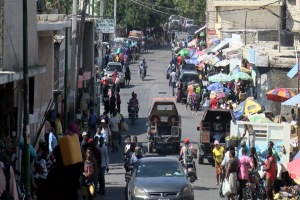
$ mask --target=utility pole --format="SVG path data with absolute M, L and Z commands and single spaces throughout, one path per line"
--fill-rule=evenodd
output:
M 116 33 L 117 27 L 116 27 L 117 13 L 117 0 L 114 0 L 114 38 L 116 38 Z
M 23 133 L 24 145 L 23 149 L 24 169 L 24 182 L 26 197 L 30 198 L 31 189 L 30 188 L 30 154 L 29 147 L 30 143 L 29 120 L 28 90 L 28 9 L 27 11 L 28 4 L 27 6 L 28 1 L 27 0 L 23 0 L 23 101 L 24 107 L 23 128 Z
M 247 18 L 247 12 L 246 10 L 245 19 L 245 27 L 244 40 L 244 45 L 245 47 L 247 42 L 246 41 L 246 32 Z
M 77 39 L 76 41 L 77 35 L 77 9 L 78 5 L 77 4 L 77 0 L 73 0 L 72 19 L 72 37 L 71 44 L 72 42 L 71 49 L 71 62 L 70 79 L 71 77 L 70 84 L 70 93 L 71 100 L 69 104 L 70 121 L 75 121 L 75 97 L 75 93 L 77 85 L 76 80 L 76 76 L 78 69 L 76 65 L 76 59 L 77 59 L 76 55 Z M 69 101 L 70 99 L 66 99 L 64 100 Z
M 278 46 L 279 54 L 281 51 L 281 43 L 280 45 L 281 41 L 280 35 L 281 27 L 281 18 L 282 18 L 280 10 L 280 2 L 282 1 L 279 0 L 278 3 L 278 16 L 281 16 L 279 17 L 278 28 L 278 36 L 279 42 Z
M 68 27 L 66 27 L 65 30 L 65 64 L 64 81 L 64 130 L 67 130 L 68 124 L 68 39 Z M 68 15 L 68 0 L 66 0 L 66 15 Z
M 126 25 L 126 37 L 127 35 L 127 0 L 126 1 L 126 21 L 125 19 Z

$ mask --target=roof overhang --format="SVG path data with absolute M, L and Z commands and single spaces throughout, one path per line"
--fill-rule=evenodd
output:
M 71 21 L 61 21 L 55 22 L 43 21 L 39 21 L 37 24 L 37 31 L 49 31 L 62 30 L 67 27 L 71 27 Z
M 206 28 L 206 25 L 202 27 L 193 33 L 196 34 L 200 32 L 200 31 Z
M 23 78 L 23 71 L 21 70 L 19 71 L 0 71 L 0 84 L 4 84 L 15 81 L 22 80 Z M 38 75 L 43 74 L 47 72 L 47 69 L 46 65 L 41 65 L 43 66 L 33 66 L 29 67 L 28 74 L 29 77 L 32 77 Z

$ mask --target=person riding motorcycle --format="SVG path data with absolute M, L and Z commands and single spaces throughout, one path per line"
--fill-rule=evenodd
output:
M 134 167 L 135 164 L 138 160 L 139 159 L 143 157 L 142 152 L 142 148 L 140 146 L 136 146 L 135 149 L 135 151 L 132 155 L 130 161 L 132 167 Z
M 184 145 L 185 144 L 181 149 L 179 157 L 179 161 L 183 159 L 184 164 L 186 164 L 186 163 L 191 156 L 196 157 L 196 153 L 193 147 L 193 146 L 190 145 L 189 139 L 186 138 L 184 141 Z
M 128 113 L 132 112 L 131 111 L 131 106 L 134 106 L 135 107 L 136 115 L 138 118 L 139 106 L 139 102 L 137 98 L 137 96 L 133 91 L 132 93 L 132 97 L 129 102 L 128 105 Z
M 146 71 L 143 69 L 147 68 L 147 64 L 145 60 L 145 58 L 142 58 L 144 59 L 140 62 L 140 66 L 139 75 L 142 75 L 140 74 L 144 72 L 145 73 L 144 76 L 146 76 Z

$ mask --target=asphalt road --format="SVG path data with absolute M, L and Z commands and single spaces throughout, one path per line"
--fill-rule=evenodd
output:
M 125 142 L 126 135 L 137 136 L 140 143 L 143 143 L 144 147 L 144 152 L 147 152 L 146 121 L 153 98 L 164 97 L 171 98 L 172 94 L 171 89 L 168 85 L 168 81 L 165 76 L 167 68 L 172 56 L 170 46 L 164 46 L 159 49 L 155 49 L 149 50 L 149 53 L 141 55 L 141 58 L 145 58 L 148 65 L 147 75 L 143 82 L 138 75 L 138 66 L 140 61 L 130 65 L 131 75 L 132 80 L 129 85 L 122 88 L 120 93 L 122 102 L 121 107 L 121 112 L 124 116 L 129 127 L 129 131 L 123 133 L 122 140 Z M 123 155 L 124 143 L 122 143 L 119 148 L 119 152 L 109 152 L 110 164 L 110 169 L 109 173 L 106 173 L 106 192 L 105 196 L 97 194 L 95 199 L 108 200 L 125 200 L 124 193 L 125 189 L 125 179 L 124 175 L 125 171 L 123 167 Z M 196 164 L 198 180 L 194 183 L 195 200 L 206 199 L 211 200 L 220 199 L 218 194 L 219 186 L 216 186 L 215 169 L 211 164 L 206 164 L 202 165 Z M 178 104 L 179 113 L 182 115 L 182 139 L 181 146 L 183 145 L 183 141 L 185 138 L 189 138 L 192 145 L 197 149 L 197 142 L 199 139 L 199 133 L 196 129 L 202 116 L 202 112 L 192 115 L 191 111 L 185 109 L 185 105 Z M 136 93 L 140 104 L 139 118 L 133 127 L 128 119 L 127 107 L 127 103 L 131 97 L 133 91 Z M 156 156 L 176 156 L 171 149 L 158 149 Z M 176 36 L 179 38 L 187 37 L 187 34 L 180 34 Z M 146 156 L 152 156 L 152 154 L 147 153 Z M 208 163 L 205 159 L 204 163 Z

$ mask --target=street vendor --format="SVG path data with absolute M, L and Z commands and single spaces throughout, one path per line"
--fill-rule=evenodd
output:
M 250 148 L 253 147 L 255 147 L 255 131 L 253 130 L 253 126 L 250 124 L 245 124 L 244 126 L 244 130 L 243 137 L 246 133 L 247 130 L 249 134 L 249 144 Z M 245 116 L 240 116 L 239 119 L 241 121 L 248 121 L 249 123 L 249 119 Z

